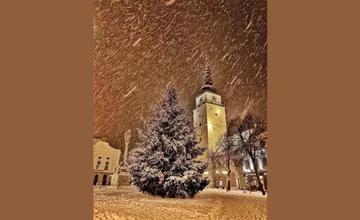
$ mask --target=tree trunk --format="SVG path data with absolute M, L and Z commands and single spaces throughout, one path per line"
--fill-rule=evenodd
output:
M 267 194 L 266 193 L 264 189 L 263 185 L 260 179 L 260 177 L 258 171 L 258 164 L 255 157 L 254 159 L 251 155 L 250 157 L 254 165 L 254 167 L 256 175 L 259 185 L 259 187 L 263 195 Z
M 230 191 L 231 187 L 230 182 L 230 177 L 231 171 L 229 168 L 228 172 L 227 183 L 227 191 Z
M 227 182 L 227 191 L 230 191 L 231 187 L 230 182 L 230 176 L 231 172 L 230 167 L 230 155 L 228 150 L 227 164 L 227 168 L 228 172 L 226 173 L 228 173 Z

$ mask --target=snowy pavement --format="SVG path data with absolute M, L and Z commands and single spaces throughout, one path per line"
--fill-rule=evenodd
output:
M 165 220 L 169 219 L 174 220 L 180 220 L 184 219 L 189 220 L 193 219 L 200 220 L 226 220 L 234 219 L 239 220 L 258 220 L 267 219 L 267 200 L 266 196 L 262 196 L 260 192 L 244 193 L 238 190 L 234 190 L 227 192 L 222 189 L 206 189 L 198 194 L 194 199 L 174 199 L 154 197 L 138 192 L 135 187 L 124 187 L 117 189 L 111 188 L 94 189 L 94 220 L 129 220 L 148 219 Z

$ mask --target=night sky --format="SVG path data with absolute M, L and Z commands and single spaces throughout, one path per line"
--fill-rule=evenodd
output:
M 142 128 L 140 116 L 149 116 L 151 106 L 159 102 L 168 83 L 172 82 L 177 86 L 181 103 L 192 120 L 192 111 L 195 107 L 195 96 L 203 84 L 203 76 L 207 58 L 212 73 L 214 86 L 222 97 L 225 105 L 228 121 L 249 112 L 266 116 L 267 108 L 267 15 L 266 0 L 123 0 L 94 0 L 94 41 L 93 56 L 94 64 L 93 87 L 94 107 L 93 111 L 94 123 L 93 128 L 95 137 L 106 138 L 113 147 L 123 149 L 124 144 L 124 132 L 132 128 L 132 141 L 129 146 L 134 148 L 137 137 L 136 128 Z

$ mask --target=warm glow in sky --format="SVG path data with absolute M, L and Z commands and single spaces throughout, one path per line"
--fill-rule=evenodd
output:
M 217 1 L 202 0 L 192 1 L 179 0 L 173 1 L 163 0 L 94 0 L 94 48 L 93 52 L 94 66 L 94 136 L 108 138 L 113 146 L 123 148 L 123 135 L 126 130 L 133 129 L 133 140 L 137 140 L 135 129 L 141 125 L 140 116 L 147 116 L 150 112 L 150 106 L 158 102 L 168 82 L 173 81 L 180 92 L 181 102 L 192 119 L 192 111 L 195 107 L 195 96 L 202 85 L 202 79 L 205 68 L 205 58 L 208 57 L 213 77 L 213 84 L 221 96 L 226 108 L 226 112 L 228 120 L 243 114 L 244 110 L 266 115 L 267 63 L 267 20 L 266 1 L 262 0 L 251 1 L 247 0 Z M 130 147 L 135 143 L 131 142 Z

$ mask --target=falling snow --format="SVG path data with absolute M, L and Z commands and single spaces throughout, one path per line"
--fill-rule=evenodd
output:
M 267 21 L 266 0 L 248 1 L 250 0 L 217 1 L 199 0 L 195 1 L 155 0 L 144 1 L 140 0 L 94 0 L 94 45 L 93 49 L 94 69 L 93 82 L 94 114 L 94 137 L 106 137 L 114 147 L 123 147 L 123 135 L 126 130 L 130 129 L 134 131 L 141 125 L 141 116 L 149 116 L 151 106 L 157 103 L 167 84 L 171 81 L 178 87 L 181 104 L 187 109 L 187 114 L 191 117 L 195 104 L 194 97 L 202 85 L 202 81 L 206 59 L 210 64 L 213 75 L 214 86 L 221 95 L 226 107 L 228 120 L 238 117 L 250 111 L 266 116 L 267 106 L 266 100 L 267 74 Z M 137 137 L 135 131 L 130 147 L 134 146 Z
M 136 90 L 137 87 L 136 86 L 129 91 L 129 92 L 124 95 L 125 98 L 129 96 L 132 92 Z
M 252 19 L 246 28 L 247 31 L 250 27 L 252 23 Z
M 143 38 L 139 38 L 136 42 L 134 42 L 133 46 L 136 46 L 138 43 L 139 45 L 139 43 L 142 39 Z
M 165 5 L 168 6 L 169 6 L 175 3 L 175 0 L 170 0 L 166 2 Z

